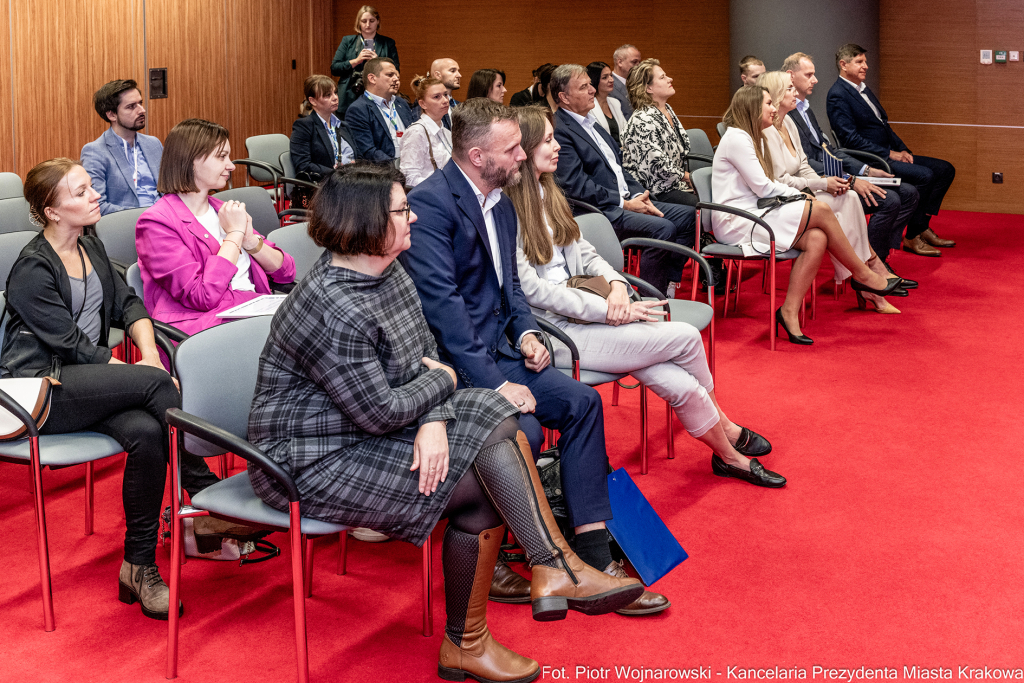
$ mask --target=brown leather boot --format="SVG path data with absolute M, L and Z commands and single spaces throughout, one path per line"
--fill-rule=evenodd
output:
M 541 674 L 537 661 L 519 655 L 495 641 L 490 634 L 486 620 L 487 598 L 493 572 L 504 533 L 504 526 L 486 530 L 475 536 L 461 532 L 449 525 L 444 533 L 443 557 L 447 619 L 439 655 L 438 676 L 446 681 L 463 681 L 468 677 L 483 683 L 524 683 L 535 680 Z
M 904 238 L 902 244 L 902 249 L 910 253 L 924 256 L 937 257 L 941 256 L 941 252 L 937 249 L 925 243 L 922 238 L 919 236 L 912 239 L 908 239 Z
M 670 601 L 662 594 L 646 590 L 637 600 L 623 608 L 616 610 L 616 613 L 627 616 L 644 616 L 661 612 L 671 606 Z M 604 569 L 605 573 L 613 576 L 624 577 L 628 576 L 621 562 L 613 561 Z
M 157 564 L 135 565 L 123 560 L 119 576 L 119 601 L 130 605 L 140 601 L 142 613 L 149 618 L 160 620 L 168 620 L 169 588 L 160 575 Z M 179 600 L 179 616 L 183 614 L 183 605 Z
M 584 563 L 572 550 L 560 532 L 543 491 L 539 477 L 525 435 L 519 431 L 515 442 L 505 440 L 483 449 L 473 464 L 481 484 L 489 498 L 511 529 L 516 539 L 527 554 L 532 568 L 531 593 L 533 616 L 536 621 L 551 621 L 564 619 L 569 608 L 590 615 L 604 614 L 625 607 L 642 595 L 644 586 L 636 579 L 610 576 Z
M 515 571 L 506 563 L 499 560 L 496 564 L 489 594 L 489 600 L 501 603 L 521 604 L 531 602 L 530 587 L 530 582 Z
M 939 237 L 931 228 L 927 228 L 920 236 L 922 240 L 933 247 L 949 248 L 955 246 L 955 241 Z

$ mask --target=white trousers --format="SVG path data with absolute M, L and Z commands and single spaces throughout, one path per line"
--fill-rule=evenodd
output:
M 708 394 L 714 388 L 700 333 L 691 324 L 679 322 L 637 322 L 615 327 L 604 324 L 577 324 L 552 316 L 551 321 L 568 335 L 579 348 L 582 369 L 613 373 L 629 373 L 651 389 L 671 406 L 685 429 L 694 437 L 701 437 L 719 421 L 718 412 Z M 555 364 L 560 367 L 571 367 L 571 359 L 568 349 L 556 342 Z

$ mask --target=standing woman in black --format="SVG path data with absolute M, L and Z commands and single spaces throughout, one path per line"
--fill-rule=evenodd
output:
M 59 158 L 40 163 L 28 173 L 23 191 L 33 220 L 43 229 L 21 252 L 5 284 L 9 320 L 0 357 L 0 376 L 27 377 L 52 377 L 61 383 L 53 387 L 49 416 L 40 433 L 59 434 L 86 430 L 103 433 L 115 439 L 127 452 L 122 491 L 126 525 L 124 557 L 119 576 L 119 599 L 126 603 L 140 602 L 144 616 L 167 620 L 169 592 L 156 566 L 156 547 L 168 456 L 167 408 L 182 406 L 178 388 L 163 366 L 155 344 L 153 326 L 144 304 L 114 270 L 98 237 L 83 235 L 83 228 L 100 219 L 99 198 L 85 169 L 71 159 Z M 183 454 L 182 484 L 192 496 L 217 480 L 200 457 Z M 143 357 L 131 366 L 112 357 L 107 341 L 111 322 L 122 324 Z
M 339 100 L 337 112 L 339 118 L 344 119 L 347 109 L 358 96 L 354 88 L 357 74 L 361 74 L 365 62 L 376 57 L 388 57 L 394 62 L 396 70 L 400 71 L 399 60 L 395 40 L 377 33 L 380 23 L 380 14 L 373 6 L 365 5 L 358 10 L 354 29 L 357 33 L 344 37 L 336 52 L 331 67 L 331 74 L 339 78 L 337 91 Z

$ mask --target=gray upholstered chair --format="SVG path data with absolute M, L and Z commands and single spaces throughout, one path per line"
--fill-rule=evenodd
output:
M 6 283 L 11 270 L 22 250 L 39 233 L 35 231 L 18 231 L 20 232 L 0 233 L 0 287 L 6 287 Z
M 710 168 L 711 163 L 702 158 L 710 159 L 714 157 L 715 149 L 712 145 L 708 136 L 704 130 L 697 128 L 685 130 L 690 142 L 690 154 L 693 160 L 689 162 L 689 169 L 691 174 L 698 169 L 703 168 Z
M 273 199 L 262 187 L 240 187 L 215 193 L 213 197 L 224 201 L 233 200 L 244 203 L 247 213 L 252 217 L 254 230 L 270 240 L 270 233 L 280 228 L 280 223 Z
M 0 175 L 0 199 L 6 199 L 18 197 L 23 197 L 23 184 L 21 178 L 16 173 L 8 172 L 2 172 Z
M 720 138 L 723 137 L 727 129 L 727 127 L 724 121 L 719 121 L 716 125 L 716 129 L 718 134 Z
M 295 282 L 301 280 L 310 270 L 324 252 L 324 248 L 318 246 L 308 235 L 308 222 L 290 224 L 279 229 L 274 232 L 274 242 L 281 249 L 293 257 L 296 267 Z
M 175 364 L 181 384 L 183 409 L 168 410 L 171 445 L 172 539 L 170 585 L 171 605 L 179 600 L 183 518 L 207 514 L 261 528 L 289 533 L 294 605 L 298 677 L 300 682 L 308 682 L 308 661 L 304 598 L 312 594 L 313 538 L 333 534 L 340 534 L 339 574 L 344 574 L 348 527 L 301 517 L 301 503 L 296 485 L 287 471 L 246 440 L 250 406 L 257 379 L 259 357 L 270 330 L 271 316 L 262 316 L 235 321 L 202 331 L 181 343 L 175 352 Z M 247 470 L 214 484 L 193 497 L 191 507 L 182 504 L 178 458 L 180 448 L 205 457 L 229 450 L 263 471 L 287 492 L 290 501 L 288 513 L 271 508 L 254 492 Z M 424 636 L 432 635 L 430 583 L 431 542 L 423 544 Z M 176 678 L 179 616 L 176 609 L 169 610 L 167 678 Z M 231 354 L 221 353 L 224 348 L 233 349 Z
M 113 261 L 126 267 L 137 262 L 138 258 L 136 246 L 136 223 L 146 208 L 138 208 L 107 214 L 101 218 L 95 227 L 97 235 L 102 242 L 109 258 Z
M 30 220 L 29 211 L 29 205 L 26 199 L 20 195 L 10 198 L 0 199 L 0 233 L 27 231 L 40 231 L 42 227 L 36 225 Z

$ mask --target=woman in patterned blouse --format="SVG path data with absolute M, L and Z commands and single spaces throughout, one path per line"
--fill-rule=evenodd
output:
M 646 59 L 631 70 L 627 83 L 630 100 L 635 109 L 622 135 L 623 166 L 644 188 L 650 191 L 651 198 L 657 201 L 696 206 L 698 199 L 690 183 L 685 160 L 690 148 L 687 135 L 667 100 L 676 93 L 669 78 L 656 59 Z

